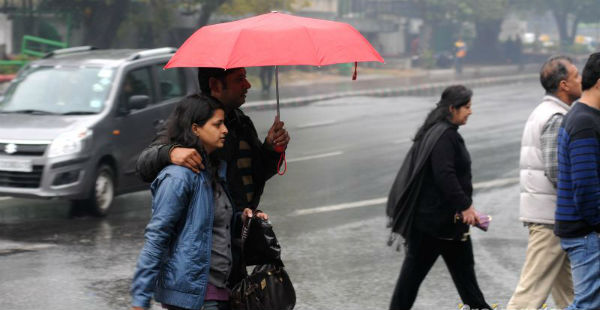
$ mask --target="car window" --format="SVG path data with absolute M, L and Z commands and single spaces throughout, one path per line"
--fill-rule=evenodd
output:
M 155 66 L 159 83 L 160 91 L 160 99 L 161 101 L 183 96 L 186 94 L 186 88 L 184 76 L 184 72 L 182 68 L 163 69 L 165 64 L 159 64 Z
M 156 102 L 153 98 L 152 85 L 152 81 L 149 68 L 145 67 L 140 69 L 132 70 L 126 74 L 121 87 L 120 104 L 122 107 L 126 107 L 129 100 L 132 96 L 139 95 L 145 95 L 150 97 L 150 103 Z
M 114 69 L 110 68 L 73 66 L 31 66 L 20 74 L 9 87 L 0 105 L 0 112 L 62 114 L 92 114 L 99 113 L 104 107 L 112 82 Z

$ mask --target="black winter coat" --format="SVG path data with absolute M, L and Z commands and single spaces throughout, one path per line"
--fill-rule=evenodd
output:
M 413 227 L 423 230 L 434 237 L 455 239 L 461 237 L 463 232 L 468 231 L 468 225 L 454 222 L 454 214 L 467 208 L 471 205 L 471 197 L 472 191 L 470 167 L 470 158 L 463 141 L 457 131 L 458 127 L 448 122 L 444 121 L 436 124 L 418 141 L 414 142 L 405 159 L 390 191 L 388 199 L 386 212 L 390 220 L 390 225 L 393 233 L 401 234 L 406 240 Z
M 457 130 L 458 126 L 450 126 L 440 137 L 433 149 L 422 171 L 423 181 L 418 200 L 418 204 L 415 215 L 415 227 L 435 237 L 449 239 L 461 239 L 469 227 L 461 222 L 455 222 L 456 213 L 465 210 L 471 206 L 472 202 L 471 198 L 472 194 L 471 161 L 463 140 Z

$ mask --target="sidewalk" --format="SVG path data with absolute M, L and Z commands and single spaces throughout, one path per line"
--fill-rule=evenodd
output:
M 291 72 L 280 73 L 280 106 L 295 106 L 307 104 L 311 102 L 349 96 L 391 96 L 414 95 L 432 95 L 440 93 L 447 86 L 460 83 L 470 87 L 510 83 L 538 78 L 539 64 L 528 64 L 519 72 L 517 65 L 487 66 L 473 66 L 465 67 L 462 75 L 457 76 L 453 69 L 422 70 L 418 69 L 404 70 L 388 70 L 380 69 L 381 73 L 373 69 L 359 67 L 357 80 L 351 81 L 351 74 L 346 77 L 342 76 L 326 75 L 322 77 L 312 74 L 309 80 L 298 75 L 299 80 L 290 83 L 291 78 L 284 75 L 295 74 Z M 276 104 L 275 95 L 275 81 L 273 81 L 271 91 L 268 95 L 260 92 L 260 83 L 249 90 L 247 97 L 247 103 L 243 105 L 243 110 L 274 109 Z

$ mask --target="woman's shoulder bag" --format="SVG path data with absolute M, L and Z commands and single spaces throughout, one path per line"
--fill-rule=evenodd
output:
M 244 278 L 232 289 L 230 297 L 231 310 L 251 310 L 273 309 L 290 310 L 294 308 L 296 300 L 295 290 L 280 258 L 280 247 L 270 223 L 257 217 L 250 217 L 244 224 L 242 231 L 241 267 Z M 247 274 L 246 265 L 256 265 L 251 274 Z

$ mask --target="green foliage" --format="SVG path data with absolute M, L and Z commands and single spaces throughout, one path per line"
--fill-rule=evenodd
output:
M 509 0 L 410 0 L 418 7 L 421 12 L 424 19 L 428 22 L 441 22 L 443 21 L 459 23 L 467 21 L 473 22 L 489 20 L 502 20 L 504 17 L 509 7 Z
M 598 20 L 598 15 L 600 15 L 600 7 L 597 0 L 542 0 L 516 1 L 519 8 L 530 9 L 538 11 L 551 11 L 556 14 L 571 14 L 582 22 L 594 22 Z
M 36 58 L 29 56 L 21 54 L 20 54 L 13 56 L 10 62 L 15 61 L 15 63 L 5 64 L 0 61 L 0 74 L 15 74 L 22 66 L 22 64 L 17 64 L 17 62 L 22 62 L 23 64 Z
M 237 16 L 252 14 L 261 14 L 270 12 L 274 10 L 287 11 L 294 11 L 295 8 L 307 6 L 310 3 L 306 0 L 234 0 L 230 0 L 222 5 L 219 10 L 222 13 Z
M 176 4 L 167 0 L 138 0 L 133 3 L 128 17 L 118 31 L 117 36 L 120 40 L 126 40 L 134 36 L 138 42 L 129 42 L 128 47 L 151 48 L 165 44 L 165 37 L 168 33 L 164 29 L 170 29 L 174 21 L 172 12 L 176 9 Z
M 463 20 L 475 22 L 494 20 L 503 20 L 509 8 L 509 0 L 458 0 L 459 15 Z
M 583 22 L 597 22 L 600 14 L 600 7 L 597 0 L 530 0 L 516 5 L 520 8 L 527 9 L 539 12 L 551 11 L 556 21 L 562 45 L 568 48 L 572 44 L 577 32 L 578 25 Z M 570 32 L 566 31 L 570 28 Z M 517 0 L 512 0 L 517 2 Z
M 581 54 L 585 55 L 588 54 L 594 50 L 592 49 L 591 49 L 589 45 L 583 44 L 574 44 L 565 47 L 565 51 L 569 53 L 577 54 Z
M 422 68 L 427 69 L 431 69 L 435 67 L 435 60 L 433 56 L 433 52 L 431 49 L 427 49 L 423 51 L 421 57 L 421 64 Z

